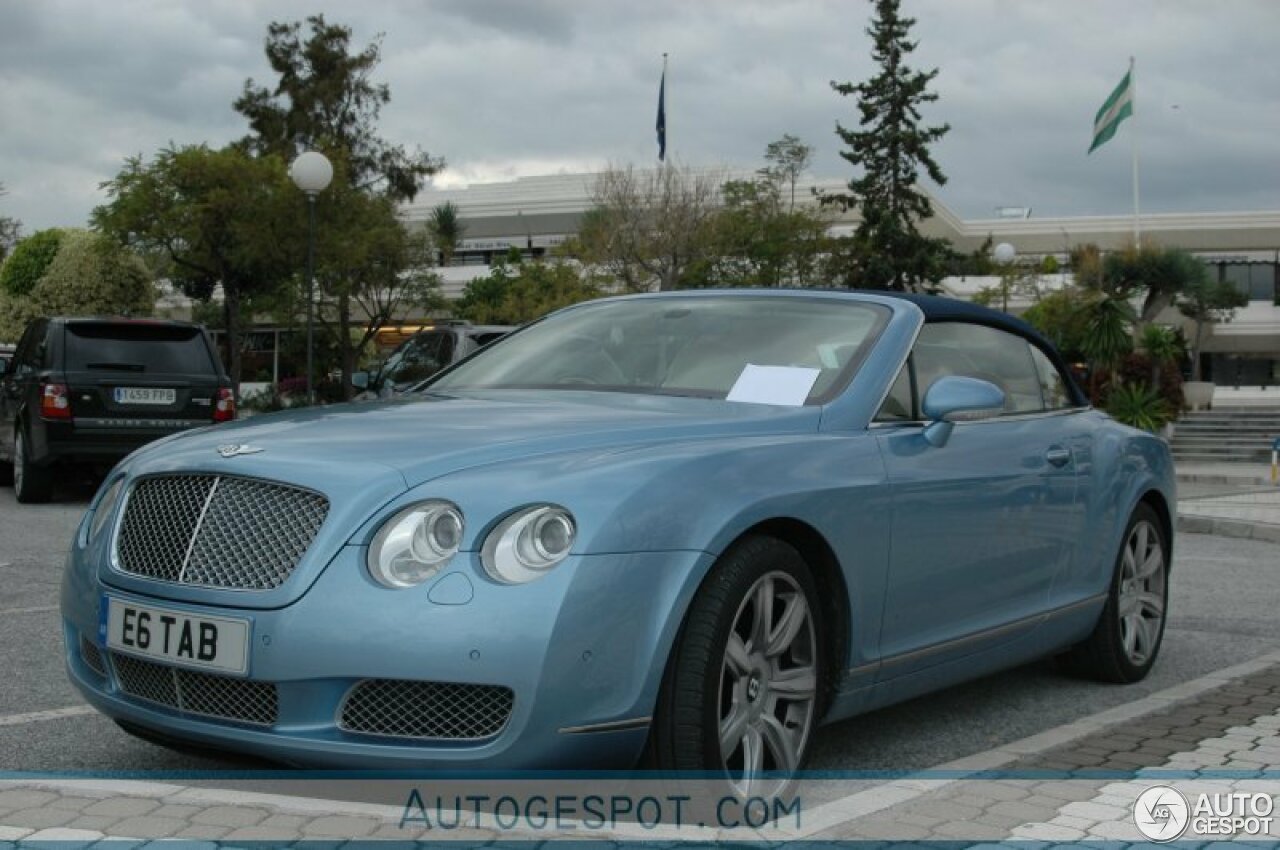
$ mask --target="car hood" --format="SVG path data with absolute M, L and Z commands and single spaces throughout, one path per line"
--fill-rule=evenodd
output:
M 344 404 L 262 416 L 193 432 L 141 453 L 137 463 L 148 472 L 198 468 L 292 480 L 301 468 L 323 477 L 327 466 L 336 472 L 354 465 L 398 472 L 406 488 L 467 468 L 552 452 L 719 436 L 816 431 L 821 410 L 811 407 L 785 407 L 693 398 L 607 392 L 506 390 L 448 395 L 420 395 L 372 404 Z M 226 458 L 219 456 L 218 448 L 237 443 L 259 451 Z

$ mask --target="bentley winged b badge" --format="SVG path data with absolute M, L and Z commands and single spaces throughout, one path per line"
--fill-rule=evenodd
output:
M 227 444 L 216 447 L 217 453 L 224 458 L 229 458 L 241 455 L 255 454 L 264 451 L 263 448 L 246 444 Z

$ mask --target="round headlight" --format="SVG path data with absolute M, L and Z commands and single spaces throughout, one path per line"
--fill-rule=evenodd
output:
M 457 553 L 462 541 L 464 522 L 460 512 L 451 502 L 432 500 L 409 506 L 386 520 L 374 538 L 367 555 L 367 567 L 372 578 L 386 587 L 403 588 L 415 586 L 434 575 Z
M 523 509 L 504 519 L 486 538 L 482 551 L 482 563 L 487 573 L 495 580 L 507 584 L 517 584 L 535 580 L 567 557 L 575 540 L 576 528 L 572 515 L 563 508 L 550 505 L 540 505 Z
M 120 494 L 123 478 L 119 478 L 106 490 L 94 509 L 94 514 L 91 522 L 89 540 L 95 540 L 112 515 Z

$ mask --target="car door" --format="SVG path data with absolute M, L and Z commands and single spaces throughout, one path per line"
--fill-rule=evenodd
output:
M 994 382 L 1005 392 L 1006 404 L 1002 415 L 957 423 L 948 442 L 939 448 L 926 442 L 919 421 L 876 427 L 893 497 L 892 548 L 881 641 L 882 679 L 910 672 L 1016 637 L 1046 610 L 1053 581 L 1069 562 L 1081 515 L 1076 502 L 1076 463 L 1067 418 L 1047 413 L 1030 344 L 1023 338 L 996 328 L 961 321 L 925 324 L 909 361 L 912 417 L 918 421 L 921 400 L 933 381 L 946 375 L 964 375 Z M 903 418 L 902 381 L 886 402 L 893 405 L 887 420 Z

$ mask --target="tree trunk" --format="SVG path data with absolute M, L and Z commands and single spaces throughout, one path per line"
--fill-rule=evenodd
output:
M 240 397 L 241 365 L 240 295 L 236 287 L 228 284 L 224 276 L 223 281 L 224 305 L 224 315 L 227 339 L 228 357 L 227 367 L 232 387 L 237 399 Z

